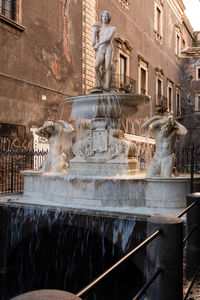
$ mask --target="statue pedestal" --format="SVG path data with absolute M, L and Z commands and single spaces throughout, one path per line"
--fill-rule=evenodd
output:
M 69 206 L 76 207 L 119 207 L 128 206 L 140 207 L 144 206 L 144 194 L 145 182 L 144 175 L 122 176 L 117 177 L 107 176 L 102 177 L 98 176 L 86 176 L 63 174 L 52 174 L 48 173 L 40 174 L 42 173 L 27 170 L 21 172 L 24 179 L 24 196 L 30 198 L 33 203 L 51 205 L 51 202 L 55 202 Z
M 87 176 L 64 174 L 57 174 L 43 173 L 31 171 L 21 171 L 24 178 L 24 196 L 29 198 L 32 203 L 44 205 L 51 205 L 51 202 L 62 204 L 71 207 L 82 207 L 86 208 L 95 207 L 102 207 L 106 209 L 106 207 L 137 207 L 160 208 L 184 208 L 186 205 L 186 196 L 190 191 L 190 177 L 158 178 L 150 178 L 146 179 L 144 174 L 140 174 L 125 176 L 106 176 L 102 177 L 98 176 Z M 196 186 L 194 184 L 194 190 L 196 190 Z

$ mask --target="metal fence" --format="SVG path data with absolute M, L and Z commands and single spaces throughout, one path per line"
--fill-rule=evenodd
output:
M 38 170 L 48 153 L 44 151 L 36 151 L 24 150 L 20 148 L 19 150 L 6 150 L 0 149 L 0 194 L 6 194 L 10 193 L 23 192 L 23 177 L 20 173 L 20 171 L 25 170 Z M 194 174 L 200 173 L 200 148 L 192 146 L 186 149 L 184 148 L 179 148 L 175 150 L 176 159 L 175 168 L 175 173 L 184 174 L 190 174 L 191 178 L 191 187 L 193 182 Z M 147 168 L 148 163 L 142 157 L 138 157 L 139 164 L 141 169 Z
M 41 164 L 45 158 L 47 152 L 40 151 L 36 152 L 32 151 L 15 151 L 11 150 L 5 151 L 0 150 L 0 194 L 7 194 L 12 193 L 23 192 L 23 176 L 19 172 L 23 170 L 29 170 L 38 169 Z
M 191 173 L 192 170 L 194 174 L 195 173 L 200 173 L 200 148 L 193 145 L 191 147 L 185 148 L 177 148 L 175 151 L 176 161 L 175 166 L 178 173 Z

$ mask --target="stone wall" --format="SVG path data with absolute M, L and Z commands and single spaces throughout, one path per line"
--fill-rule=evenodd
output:
M 31 127 L 40 126 L 44 120 L 54 120 L 59 117 L 60 105 L 62 99 L 67 96 L 80 94 L 82 89 L 81 84 L 81 22 L 82 14 L 80 1 L 68 0 L 58 0 L 52 1 L 47 5 L 45 1 L 37 0 L 33 2 L 28 0 L 26 1 L 16 1 L 19 6 L 20 18 L 17 18 L 17 23 L 13 22 L 10 25 L 9 20 L 0 18 L 0 40 L 1 46 L 0 59 L 1 63 L 0 78 L 0 122 L 25 126 L 28 135 Z M 19 29 L 18 22 L 24 26 Z
M 198 53 L 198 48 L 193 48 L 193 54 L 190 56 L 188 51 L 188 57 L 182 58 L 182 75 L 181 79 L 182 93 L 182 116 L 181 121 L 188 130 L 188 134 L 184 139 L 180 139 L 180 146 L 185 147 L 192 146 L 190 145 L 194 144 L 199 147 L 200 146 L 199 137 L 199 129 L 200 113 L 197 109 L 197 103 L 195 104 L 197 100 L 198 95 L 200 95 L 200 80 L 197 80 L 197 74 L 198 66 L 200 69 L 200 56 Z

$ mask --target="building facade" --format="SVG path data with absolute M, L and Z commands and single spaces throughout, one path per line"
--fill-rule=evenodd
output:
M 111 25 L 117 27 L 113 43 L 114 47 L 113 58 L 113 86 L 122 91 L 131 91 L 151 95 L 151 101 L 150 106 L 142 106 L 134 119 L 125 120 L 125 129 L 127 133 L 138 135 L 144 135 L 141 129 L 141 124 L 155 112 L 156 105 L 166 106 L 171 114 L 176 115 L 180 114 L 181 106 L 181 50 L 192 46 L 193 40 L 192 30 L 184 14 L 184 5 L 182 0 L 59 0 L 51 1 L 48 7 L 45 0 L 26 1 L 18 0 L 7 1 L 3 0 L 0 4 L 0 39 L 1 44 L 0 61 L 0 116 L 1 136 L 28 136 L 33 129 L 42 125 L 45 120 L 56 120 L 60 117 L 62 99 L 69 96 L 87 93 L 88 89 L 94 86 L 95 82 L 94 66 L 95 54 L 91 44 L 92 24 L 98 20 L 102 10 L 108 10 L 112 16 Z
M 48 6 L 45 0 L 26 1 L 20 0 L 2 1 L 0 3 L 0 42 L 1 46 L 0 57 L 0 131 L 2 137 L 19 137 L 23 139 L 32 136 L 31 129 L 42 125 L 45 120 L 50 120 L 54 121 L 59 118 L 61 100 L 66 97 L 79 94 L 82 90 L 82 80 L 80 71 L 82 67 L 81 60 L 81 54 L 82 8 L 80 1 L 71 1 L 61 0 L 52 1 Z
M 190 146 L 194 144 L 196 147 L 200 147 L 199 135 L 200 125 L 199 127 L 200 115 L 200 32 L 194 32 L 194 43 L 193 47 L 189 47 L 185 48 L 182 52 L 182 61 L 181 65 L 182 71 L 181 83 L 182 89 L 182 103 L 181 111 L 182 109 L 181 117 L 181 121 L 188 130 L 188 134 L 182 141 L 182 146 L 186 147 Z

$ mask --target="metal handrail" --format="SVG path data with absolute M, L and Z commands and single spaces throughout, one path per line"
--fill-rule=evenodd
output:
M 186 208 L 178 215 L 176 216 L 179 218 L 180 218 L 186 213 L 194 206 L 196 205 L 196 202 L 194 202 Z
M 148 244 L 153 240 L 159 235 L 161 231 L 159 230 L 158 230 L 149 237 L 145 240 L 139 245 L 132 250 L 116 263 L 93 281 L 88 285 L 76 294 L 76 296 L 80 297 L 81 296 L 87 292 L 87 291 L 93 287 L 108 274 L 113 270 L 117 268 L 120 264 L 127 260 L 128 258 L 134 254 L 135 254 L 141 249 Z
M 185 214 L 193 207 L 198 203 L 194 202 L 191 204 L 182 211 L 177 217 L 180 218 Z M 198 227 L 196 226 L 194 226 L 191 231 L 187 234 L 183 240 L 183 244 L 185 244 L 185 243 L 192 234 Z
M 194 276 L 188 289 L 185 295 L 184 300 L 188 300 L 187 299 L 192 288 L 200 272 L 200 267 L 199 267 L 196 272 Z

